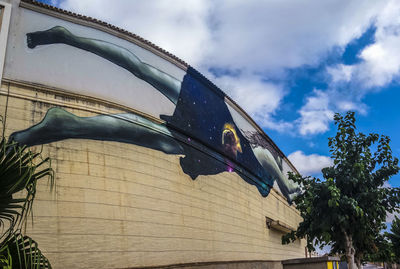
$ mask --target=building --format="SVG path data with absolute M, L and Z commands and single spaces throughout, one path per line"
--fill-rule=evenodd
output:
M 286 176 L 288 171 L 297 171 L 275 144 L 240 107 L 200 73 L 181 60 L 138 36 L 95 19 L 75 14 L 30 0 L 11 0 L 1 2 L 2 10 L 0 41 L 1 72 L 0 111 L 6 122 L 6 135 L 18 142 L 33 147 L 52 159 L 52 166 L 56 173 L 56 193 L 49 192 L 46 182 L 41 182 L 34 207 L 34 226 L 28 225 L 27 233 L 35 239 L 55 268 L 126 268 L 200 264 L 205 265 L 247 266 L 263 264 L 279 268 L 281 260 L 305 256 L 305 242 L 301 241 L 288 245 L 281 245 L 282 234 L 296 227 L 301 218 L 294 206 L 289 203 L 298 188 Z

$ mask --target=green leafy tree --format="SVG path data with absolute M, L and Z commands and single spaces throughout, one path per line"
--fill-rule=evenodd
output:
M 0 249 L 0 268 L 51 268 L 50 264 L 46 257 L 41 253 L 36 242 L 22 233 L 26 224 L 26 220 L 32 209 L 32 204 L 36 194 L 37 181 L 44 177 L 50 177 L 50 186 L 53 186 L 54 179 L 53 175 L 53 171 L 49 166 L 49 158 L 42 159 L 40 153 L 34 153 L 25 147 L 19 147 L 16 143 L 6 141 L 3 136 L 0 143 Z
M 366 255 L 377 250 L 376 241 L 382 229 L 386 228 L 385 224 L 386 214 L 397 210 L 400 200 L 400 190 L 396 188 L 390 188 L 384 187 L 384 183 L 388 181 L 390 177 L 399 171 L 398 159 L 392 156 L 392 152 L 389 145 L 390 139 L 386 136 L 373 133 L 366 135 L 356 130 L 354 112 L 348 112 L 344 117 L 335 113 L 334 120 L 338 130 L 335 137 L 329 138 L 329 146 L 333 165 L 322 169 L 323 180 L 312 177 L 303 177 L 297 174 L 289 174 L 290 178 L 302 186 L 303 192 L 295 198 L 296 207 L 300 212 L 303 219 L 296 230 L 282 237 L 282 243 L 287 244 L 299 238 L 307 238 L 307 248 L 314 251 L 314 245 L 330 245 L 334 253 L 345 255 L 349 269 L 361 268 L 361 263 Z
M 388 237 L 389 237 L 393 246 L 394 258 L 394 262 L 396 263 L 400 263 L 400 219 L 396 216 L 392 223 L 391 230 L 391 231 L 392 232 L 388 233 Z

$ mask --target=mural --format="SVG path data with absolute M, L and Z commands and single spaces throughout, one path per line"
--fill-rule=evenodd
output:
M 249 128 L 247 121 L 225 103 L 225 95 L 217 89 L 210 89 L 210 85 L 199 79 L 197 71 L 189 67 L 182 81 L 152 65 L 143 61 L 130 50 L 108 41 L 78 36 L 61 26 L 56 26 L 46 30 L 26 33 L 27 47 L 33 52 L 44 45 L 55 46 L 61 44 L 96 55 L 127 71 L 132 75 L 150 85 L 168 99 L 175 107 L 172 115 L 160 115 L 166 124 L 158 124 L 136 114 L 99 115 L 92 117 L 79 117 L 60 108 L 51 108 L 41 122 L 27 129 L 13 133 L 10 138 L 21 144 L 32 146 L 73 138 L 78 138 L 120 142 L 133 144 L 172 154 L 182 155 L 180 162 L 183 172 L 195 179 L 200 175 L 212 175 L 224 172 L 235 172 L 247 182 L 256 186 L 262 196 L 267 196 L 275 179 L 283 194 L 291 201 L 293 196 L 298 190 L 294 183 L 289 181 L 283 173 L 281 158 L 254 128 Z M 210 147 L 215 153 L 210 154 Z

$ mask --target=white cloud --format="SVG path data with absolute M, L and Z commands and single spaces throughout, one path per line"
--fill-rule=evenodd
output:
M 362 96 L 357 93 L 353 93 L 347 88 L 342 89 L 332 87 L 326 90 L 315 90 L 306 97 L 305 103 L 299 111 L 300 116 L 296 123 L 297 123 L 298 132 L 303 136 L 323 133 L 329 130 L 330 125 L 333 120 L 334 112 L 338 112 L 343 113 L 349 111 L 354 111 L 364 115 L 368 112 L 368 107 L 360 101 Z
M 339 1 L 335 0 L 321 1 L 316 0 L 298 1 L 264 1 L 251 0 L 247 1 L 219 1 L 214 10 L 216 21 L 216 26 L 213 30 L 214 36 L 214 44 L 211 57 L 207 58 L 213 65 L 230 68 L 244 68 L 272 73 L 283 68 L 295 68 L 305 64 L 310 65 L 318 64 L 322 57 L 335 47 L 343 47 L 353 39 L 361 35 L 369 25 L 371 21 L 383 5 L 378 1 Z
M 304 152 L 300 151 L 296 151 L 287 156 L 289 157 L 288 158 L 293 164 L 300 173 L 304 176 L 313 175 L 321 172 L 321 169 L 332 165 L 332 160 L 330 157 L 316 154 L 305 155 Z
M 351 79 L 353 72 L 354 66 L 341 64 L 339 64 L 333 67 L 329 67 L 327 68 L 327 72 L 331 77 L 333 83 L 342 82 L 349 82 Z
M 366 105 L 362 103 L 348 100 L 343 100 L 337 99 L 339 100 L 335 100 L 335 104 L 336 110 L 341 112 L 350 111 L 355 111 L 363 115 L 365 115 L 366 114 L 368 109 Z
M 367 46 L 359 53 L 358 57 L 360 61 L 356 64 L 350 65 L 337 64 L 326 69 L 329 79 L 329 88 L 324 92 L 330 99 L 329 105 L 333 110 L 342 112 L 349 110 L 357 111 L 363 114 L 367 114 L 368 108 L 362 101 L 366 94 L 379 91 L 394 80 L 398 79 L 400 74 L 400 16 L 400 2 L 396 0 L 390 0 L 386 1 L 381 1 L 385 4 L 375 17 L 374 25 L 376 29 L 373 42 Z
M 251 75 L 240 75 L 238 76 L 223 76 L 215 79 L 216 83 L 226 90 L 225 91 L 247 111 L 252 114 L 257 114 L 259 108 L 268 113 L 275 111 L 279 105 L 282 98 L 286 93 L 281 85 L 265 82 L 262 81 L 262 77 Z
M 285 96 L 286 92 L 283 86 L 281 85 L 262 81 L 262 77 L 250 74 L 241 74 L 237 76 L 229 76 L 215 77 L 214 79 L 217 85 L 220 87 L 248 113 L 262 126 L 271 129 L 281 131 L 287 131 L 293 127 L 291 123 L 282 121 L 278 121 L 274 119 L 271 116 L 274 112 L 281 105 L 283 97 Z
M 389 34 L 380 38 L 377 42 L 369 46 L 362 51 L 360 57 L 363 61 L 362 63 L 356 66 L 358 72 L 358 76 L 357 78 L 365 88 L 377 87 L 384 86 L 392 81 L 395 76 L 398 76 L 400 69 L 400 33 Z M 400 31 L 400 23 L 397 28 Z
M 334 113 L 333 111 L 329 109 L 329 95 L 322 91 L 318 90 L 314 90 L 314 95 L 308 97 L 306 103 L 299 112 L 301 116 L 298 123 L 299 125 L 299 134 L 304 135 L 322 133 L 328 130 L 328 124 L 332 121 Z
M 62 8 L 101 19 L 138 34 L 176 55 L 207 74 L 210 67 L 229 69 L 245 75 L 235 76 L 223 76 L 216 81 L 264 127 L 282 131 L 287 131 L 293 127 L 293 123 L 276 120 L 279 116 L 278 112 L 287 91 L 282 83 L 271 83 L 276 80 L 285 81 L 285 68 L 294 68 L 306 65 L 317 65 L 332 50 L 344 48 L 349 42 L 363 33 L 385 6 L 386 1 L 364 0 L 315 0 L 295 1 L 283 0 L 279 1 L 199 0 L 188 1 L 181 0 L 138 1 L 124 0 L 66 0 L 60 3 Z M 307 104 L 301 111 L 302 134 L 313 134 L 327 130 L 326 124 L 333 113 L 328 109 L 309 109 Z M 349 71 L 343 67 L 342 77 L 349 79 Z

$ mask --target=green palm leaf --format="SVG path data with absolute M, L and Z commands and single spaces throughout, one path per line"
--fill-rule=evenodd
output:
M 47 258 L 43 255 L 38 247 L 38 244 L 31 238 L 16 231 L 6 242 L 6 243 L 0 251 L 4 255 L 3 262 L 3 266 L 13 268 L 24 268 L 28 269 L 35 268 L 39 269 L 52 268 Z M 0 267 L 1 265 L 1 253 L 0 255 Z
M 7 268 L 51 268 L 50 264 L 37 247 L 37 243 L 28 236 L 22 235 L 21 228 L 26 222 L 26 218 L 32 211 L 32 204 L 36 194 L 36 186 L 38 180 L 44 177 L 48 177 L 51 189 L 54 184 L 54 175 L 53 170 L 49 167 L 45 167 L 50 164 L 50 158 L 42 159 L 40 153 L 34 153 L 25 147 L 21 147 L 17 143 L 10 141 L 6 141 L 3 136 L 0 142 L 0 248 L 0 267 Z

